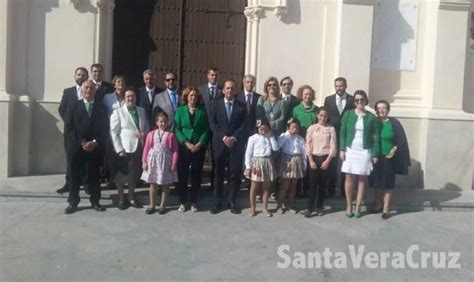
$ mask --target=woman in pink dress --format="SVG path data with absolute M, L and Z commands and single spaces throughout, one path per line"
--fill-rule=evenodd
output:
M 155 118 L 157 128 L 149 133 L 147 136 L 142 158 L 143 175 L 140 178 L 150 184 L 149 196 L 150 198 L 150 205 L 145 212 L 147 214 L 152 214 L 155 212 L 156 192 L 158 188 L 161 188 L 161 202 L 159 210 L 159 214 L 166 214 L 166 205 L 170 190 L 169 185 L 178 181 L 177 173 L 178 149 L 178 143 L 173 132 L 165 131 L 168 123 L 168 118 L 165 113 L 159 112 Z

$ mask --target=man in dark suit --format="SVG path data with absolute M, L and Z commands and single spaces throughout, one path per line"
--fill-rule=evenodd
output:
M 63 122 L 65 122 L 66 113 L 69 106 L 82 98 L 81 91 L 81 86 L 88 78 L 88 72 L 86 68 L 82 67 L 78 67 L 75 71 L 75 78 L 76 85 L 69 88 L 64 89 L 62 97 L 58 111 L 60 115 Z M 65 127 L 65 123 L 64 125 L 64 145 L 66 153 L 66 161 L 67 165 L 66 170 L 66 181 L 62 188 L 55 191 L 60 194 L 69 192 L 70 186 L 69 163 L 67 153 L 67 141 Z
M 218 84 L 219 73 L 218 69 L 214 67 L 210 67 L 207 71 L 207 83 L 198 87 L 199 92 L 202 94 L 204 106 L 209 118 L 210 110 L 211 105 L 213 100 L 222 97 L 222 86 Z M 211 158 L 210 186 L 210 189 L 213 190 L 214 188 L 214 180 L 215 160 L 212 151 L 212 142 L 209 143 L 207 150 L 207 156 Z M 212 141 L 212 133 L 211 131 L 209 137 Z
M 139 88 L 137 94 L 137 105 L 145 109 L 145 113 L 147 117 L 150 126 L 153 128 L 155 123 L 154 123 L 152 115 L 152 108 L 155 96 L 164 90 L 156 86 L 156 73 L 152 69 L 148 69 L 143 72 L 143 76 L 144 86 Z
M 81 181 L 81 168 L 86 166 L 87 170 L 86 180 L 88 184 L 90 193 L 90 201 L 93 209 L 97 211 L 103 211 L 106 209 L 100 205 L 100 184 L 99 180 L 100 168 L 100 164 L 105 152 L 105 144 L 108 134 L 108 116 L 107 111 L 102 104 L 94 101 L 95 95 L 97 90 L 95 84 L 89 80 L 82 83 L 81 92 L 84 98 L 77 101 L 70 105 L 67 110 L 65 121 L 67 144 L 67 152 L 70 170 L 71 184 L 68 200 L 69 205 L 65 208 L 65 214 L 70 214 L 75 212 L 80 201 L 79 192 L 79 188 Z
M 286 76 L 280 80 L 281 94 L 282 98 L 286 101 L 289 106 L 289 111 L 288 109 L 286 120 L 287 120 L 292 117 L 293 113 L 293 109 L 298 105 L 299 105 L 300 101 L 296 96 L 291 93 L 293 86 L 293 81 L 291 77 L 290 76 Z
M 96 85 L 97 91 L 95 98 L 96 101 L 101 103 L 103 99 L 103 97 L 107 94 L 114 92 L 114 88 L 112 84 L 108 82 L 103 80 L 103 66 L 100 64 L 96 63 L 91 65 L 91 74 L 93 83 Z
M 246 141 L 250 136 L 256 132 L 256 117 L 257 105 L 258 99 L 262 96 L 254 91 L 256 81 L 255 76 L 249 74 L 244 76 L 243 81 L 243 85 L 244 91 L 237 93 L 236 99 L 246 105 L 247 112 L 246 129 Z
M 167 72 L 165 75 L 164 82 L 167 89 L 155 95 L 153 104 L 152 109 L 152 115 L 153 119 L 159 112 L 164 112 L 168 117 L 168 129 L 174 132 L 174 114 L 177 107 L 181 105 L 181 94 L 178 89 L 177 82 L 177 75 L 173 72 Z M 155 123 L 153 122 L 151 126 L 153 128 Z
M 342 77 L 339 77 L 334 80 L 334 86 L 336 93 L 325 98 L 324 106 L 329 109 L 329 118 L 328 123 L 334 127 L 336 132 L 337 140 L 337 144 L 339 144 L 339 137 L 341 122 L 342 115 L 347 111 L 355 108 L 354 103 L 353 96 L 349 95 L 346 91 L 347 87 L 347 83 L 346 79 Z M 338 173 L 341 171 L 338 168 L 338 157 L 332 159 L 329 170 L 328 184 L 327 189 L 327 195 L 330 197 L 335 195 L 335 189 L 338 177 Z M 344 194 L 344 173 L 341 173 L 341 185 L 340 189 L 342 197 Z M 339 156 L 339 150 L 338 152 L 336 156 Z
M 209 114 L 210 110 L 210 106 L 213 100 L 222 97 L 222 86 L 217 84 L 219 83 L 218 82 L 219 72 L 217 68 L 212 67 L 208 69 L 207 73 L 207 77 L 208 83 L 200 86 L 198 88 L 199 92 L 202 94 L 204 102 L 205 107 L 208 114 Z
M 228 207 L 233 214 L 241 213 L 236 204 L 236 200 L 237 194 L 240 188 L 242 172 L 242 164 L 245 151 L 246 121 L 247 115 L 246 104 L 235 99 L 235 93 L 236 83 L 232 80 L 225 80 L 223 90 L 224 97 L 213 100 L 210 109 L 210 128 L 213 133 L 212 140 L 212 144 L 213 154 L 216 162 L 214 176 L 214 186 L 216 198 L 216 206 L 210 210 L 211 214 L 219 213 L 223 209 Z M 228 194 L 226 204 L 223 193 L 224 177 L 226 167 L 228 168 L 227 172 Z

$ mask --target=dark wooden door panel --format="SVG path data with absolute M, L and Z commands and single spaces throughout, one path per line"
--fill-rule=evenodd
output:
M 114 43 L 114 73 L 127 75 L 136 84 L 141 84 L 141 72 L 147 68 L 153 68 L 157 72 L 159 84 L 162 84 L 162 79 L 166 71 L 173 71 L 178 73 L 180 86 L 193 85 L 197 86 L 206 82 L 206 72 L 209 67 L 215 67 L 219 69 L 221 74 L 221 80 L 231 78 L 237 81 L 239 88 L 241 79 L 244 74 L 246 24 L 243 12 L 246 5 L 246 0 L 162 0 L 158 1 L 136 0 L 116 0 Z M 141 9 L 144 16 L 140 16 Z

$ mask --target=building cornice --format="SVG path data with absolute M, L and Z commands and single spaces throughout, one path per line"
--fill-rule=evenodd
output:
M 462 0 L 441 0 L 439 3 L 439 9 L 446 10 L 452 10 L 465 11 L 469 10 L 471 2 L 472 1 Z

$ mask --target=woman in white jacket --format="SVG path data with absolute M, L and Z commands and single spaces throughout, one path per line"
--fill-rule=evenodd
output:
M 149 131 L 149 127 L 144 108 L 136 106 L 136 95 L 134 91 L 129 89 L 125 93 L 123 106 L 114 110 L 110 118 L 110 129 L 111 137 L 115 152 L 119 155 L 118 167 L 118 171 L 113 180 L 117 187 L 118 191 L 118 208 L 124 210 L 130 205 L 136 208 L 140 208 L 142 206 L 134 200 L 134 189 L 141 174 L 141 158 L 146 135 Z M 128 201 L 124 200 L 123 193 L 126 182 L 129 190 L 128 197 Z

